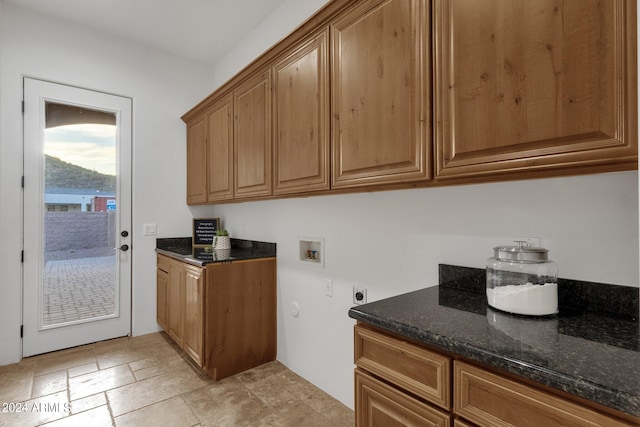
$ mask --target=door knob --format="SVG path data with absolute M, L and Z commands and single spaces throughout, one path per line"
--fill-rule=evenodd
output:
M 129 246 L 126 244 L 124 244 L 119 247 L 112 248 L 115 249 L 119 249 L 124 252 L 128 251 L 129 250 Z

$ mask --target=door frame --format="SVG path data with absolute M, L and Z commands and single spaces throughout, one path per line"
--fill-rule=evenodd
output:
M 112 112 L 117 116 L 116 153 L 117 157 L 116 184 L 117 213 L 115 242 L 117 247 L 126 244 L 131 248 L 132 234 L 132 122 L 133 100 L 127 97 L 23 76 L 23 216 L 22 231 L 23 239 L 22 288 L 23 299 L 22 304 L 23 330 L 22 337 L 22 356 L 24 357 L 123 336 L 132 335 L 132 250 L 126 251 L 116 250 L 116 309 L 114 315 L 82 321 L 44 327 L 42 312 L 42 295 L 44 263 L 44 156 L 43 152 L 44 110 L 45 101 L 49 101 Z M 120 236 L 120 231 L 128 231 L 127 237 Z

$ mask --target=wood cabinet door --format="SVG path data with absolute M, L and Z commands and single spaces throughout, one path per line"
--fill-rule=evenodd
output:
M 218 102 L 207 111 L 208 129 L 208 164 L 207 168 L 208 178 L 208 193 L 207 198 L 208 202 L 212 202 L 228 200 L 233 198 L 233 172 L 234 168 L 233 155 L 233 96 L 230 94 Z
M 185 293 L 184 306 L 184 320 L 183 349 L 198 365 L 202 366 L 203 356 L 203 318 L 204 286 L 205 276 L 202 268 L 184 264 L 185 277 L 184 282 Z
M 167 295 L 169 279 L 169 273 L 158 268 L 157 271 L 157 297 L 156 301 L 157 317 L 157 323 L 162 329 L 166 331 L 168 326 L 167 321 L 168 320 L 167 315 Z
M 304 41 L 287 52 L 272 68 L 274 96 L 273 104 L 274 194 L 296 193 L 317 190 L 329 189 L 329 94 L 328 29 Z
M 355 401 L 356 427 L 384 426 L 389 427 L 450 427 L 451 419 L 449 414 L 432 407 L 378 380 L 359 369 L 355 369 Z
M 165 330 L 173 340 L 181 347 L 183 346 L 184 316 L 183 308 L 185 304 L 184 300 L 185 296 L 184 287 L 184 270 L 183 263 L 178 261 L 170 260 L 168 291 L 168 300 L 167 304 L 168 310 L 168 329 Z
M 427 180 L 430 175 L 430 84 L 430 67 L 429 2 L 425 0 L 369 0 L 352 9 L 332 25 L 332 84 L 333 158 L 332 187 L 352 187 L 365 185 Z
M 624 0 L 599 1 L 595 0 L 550 0 L 528 1 L 498 0 L 434 0 L 434 64 L 436 72 L 434 95 L 436 116 L 436 178 L 442 180 L 450 178 L 495 175 L 506 172 L 517 173 L 525 177 L 532 171 L 573 168 L 566 173 L 573 173 L 581 168 L 583 172 L 637 168 L 636 2 Z
M 234 91 L 234 160 L 235 165 L 234 176 L 234 194 L 235 198 L 266 196 L 271 194 L 271 102 L 269 69 L 251 77 Z
M 199 204 L 207 202 L 207 144 L 206 137 L 207 129 L 206 127 L 207 123 L 205 115 L 201 115 L 191 121 L 187 126 L 187 164 L 186 168 L 187 174 L 187 204 Z

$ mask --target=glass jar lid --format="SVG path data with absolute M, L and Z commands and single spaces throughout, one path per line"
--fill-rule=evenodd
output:
M 516 241 L 517 246 L 499 246 L 494 248 L 495 257 L 502 260 L 519 261 L 548 261 L 548 250 L 544 248 L 528 246 L 526 241 Z

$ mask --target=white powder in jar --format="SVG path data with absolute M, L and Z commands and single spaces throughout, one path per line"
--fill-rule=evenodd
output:
M 489 305 L 500 310 L 512 313 L 528 315 L 544 315 L 555 314 L 558 310 L 557 283 L 546 283 L 542 285 L 527 283 L 523 285 L 514 285 L 500 286 L 492 289 L 487 287 L 487 296 Z

